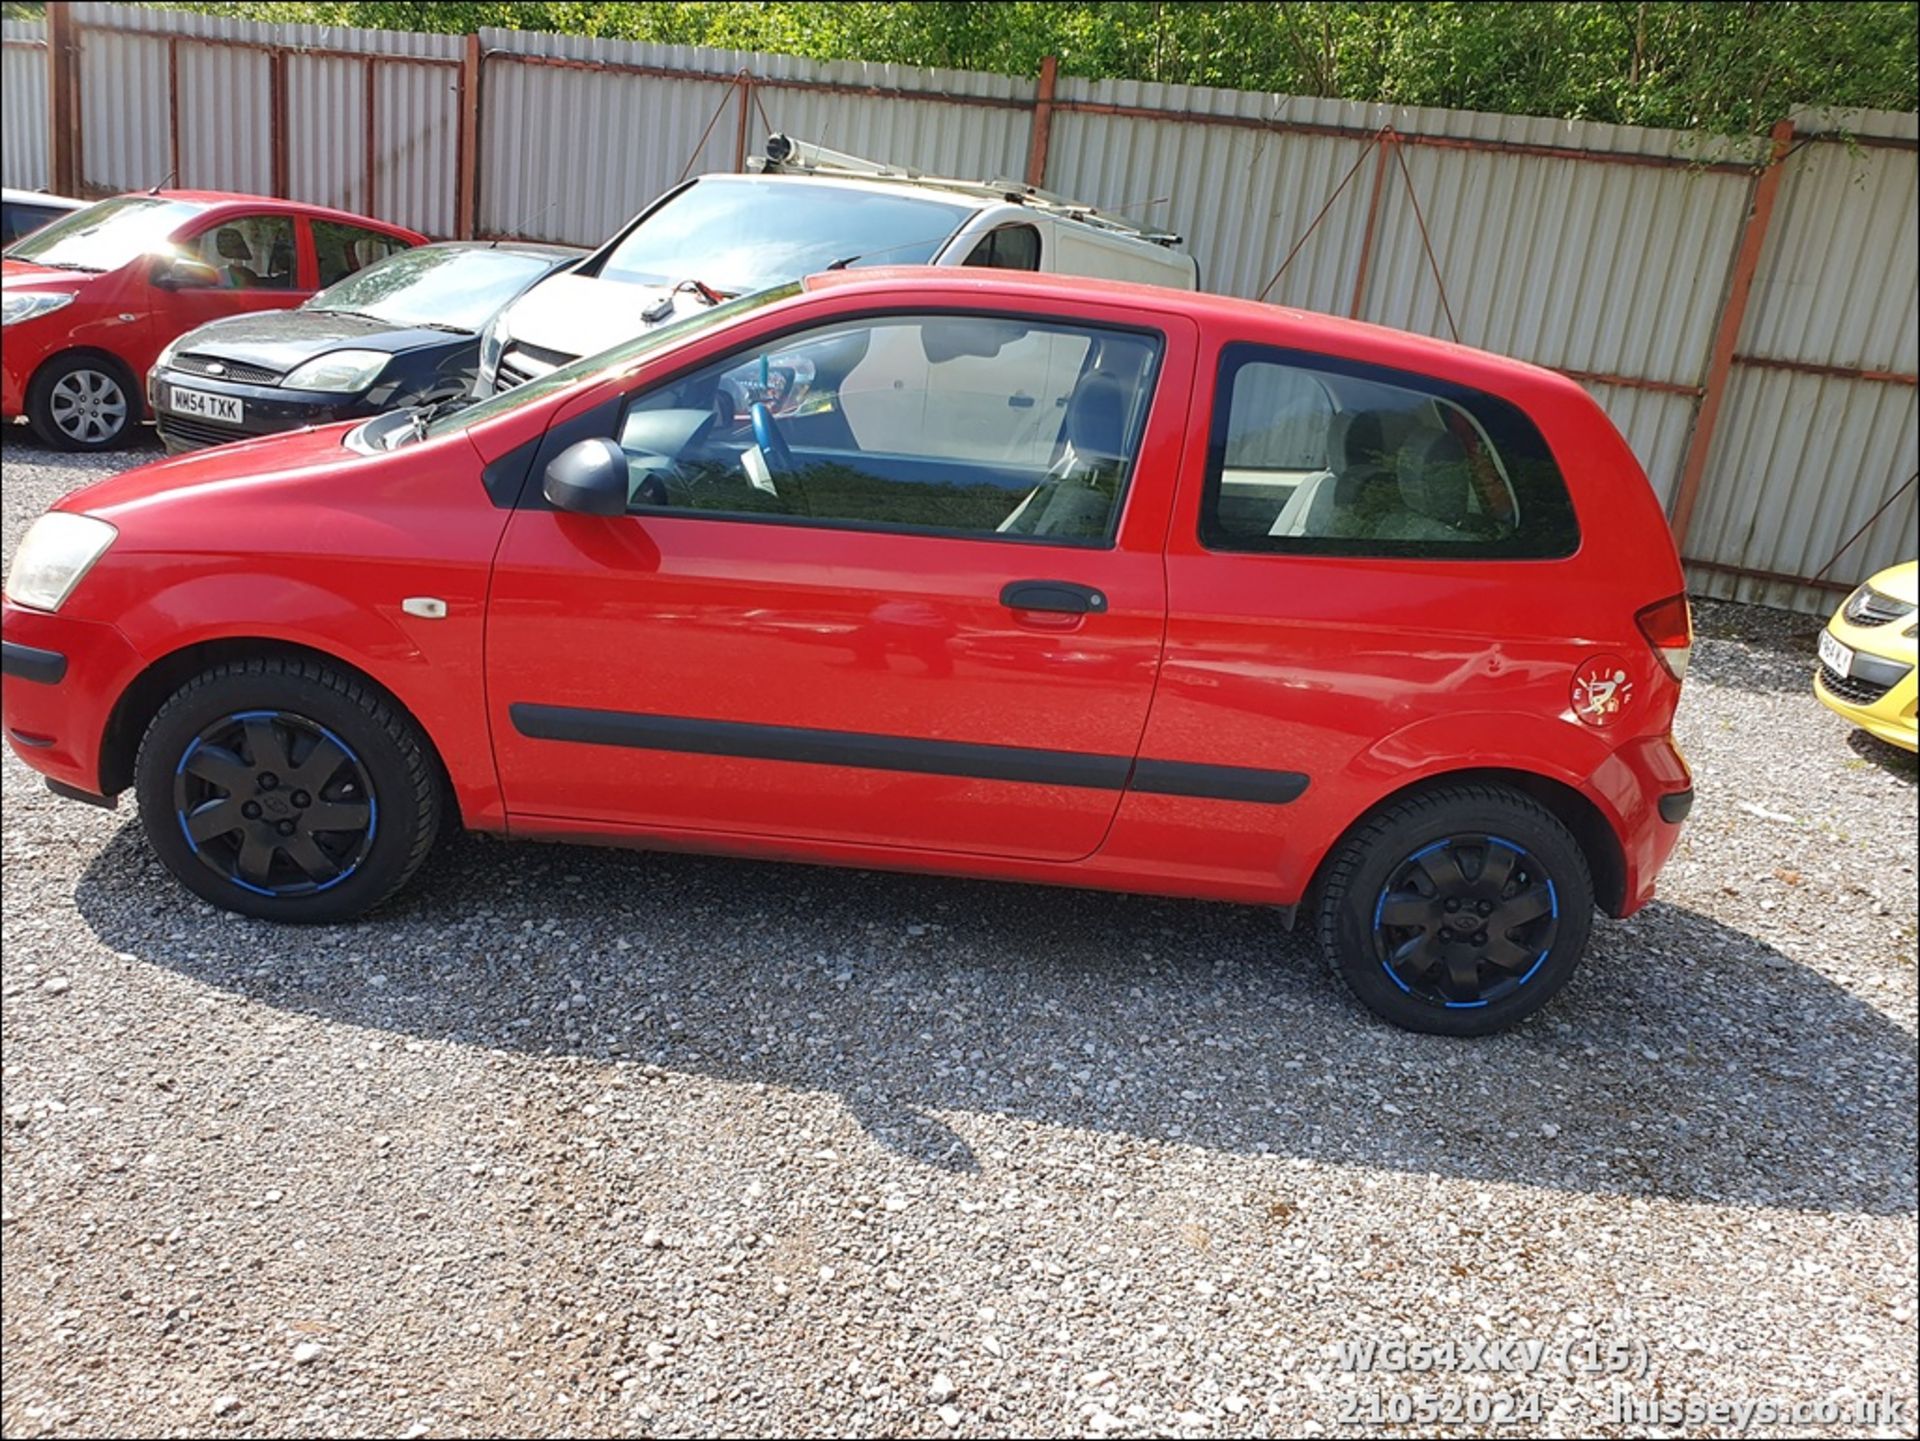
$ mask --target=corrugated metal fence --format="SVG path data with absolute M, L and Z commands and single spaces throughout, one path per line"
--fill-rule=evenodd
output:
M 1563 370 L 1588 386 L 1627 435 L 1673 515 L 1699 589 L 1815 610 L 1860 576 L 1914 553 L 1920 444 L 1915 375 L 1920 368 L 1919 117 L 1884 113 L 1791 117 L 1769 141 L 1712 140 L 1690 133 L 1127 82 L 1009 77 L 489 30 L 468 38 L 254 23 L 194 14 L 76 3 L 61 12 L 51 49 L 39 25 L 5 25 L 5 183 L 71 185 L 90 195 L 158 182 L 284 194 L 371 212 L 437 234 L 509 234 L 593 244 L 685 174 L 738 168 L 769 129 L 935 173 L 1025 179 L 1187 235 L 1207 287 L 1447 336 Z

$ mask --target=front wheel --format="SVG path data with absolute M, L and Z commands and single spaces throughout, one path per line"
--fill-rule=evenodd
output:
M 67 354 L 50 361 L 32 380 L 26 400 L 27 419 L 36 435 L 44 444 L 59 450 L 92 452 L 116 449 L 130 443 L 137 429 L 141 411 L 137 388 L 117 363 L 91 354 Z
M 416 724 L 368 687 L 321 664 L 284 657 L 215 665 L 183 686 L 163 705 L 146 730 L 136 763 L 135 784 L 143 826 L 162 862 L 189 890 L 220 907 L 260 918 L 292 922 L 335 922 L 360 915 L 398 891 L 424 861 L 439 827 L 442 802 L 438 773 Z
M 1592 883 L 1583 852 L 1564 824 L 1524 794 L 1490 786 L 1456 786 L 1419 795 L 1384 809 L 1345 841 L 1331 860 L 1317 910 L 1318 937 L 1325 956 L 1360 1000 L 1377 1015 L 1408 1030 L 1476 1037 L 1503 1030 L 1539 1010 L 1568 982 L 1585 949 L 1592 921 Z

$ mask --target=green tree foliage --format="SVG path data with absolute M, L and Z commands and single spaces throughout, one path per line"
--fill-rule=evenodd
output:
M 1049 53 L 1067 74 L 1205 85 L 1347 99 L 1739 132 L 1760 131 L 1796 104 L 1912 110 L 1920 105 L 1919 8 L 1913 0 L 1537 0 L 1436 0 L 1329 0 L 1325 3 L 1251 3 L 1247 0 L 933 0 L 922 3 L 746 3 L 742 0 L 611 4 L 336 0 L 332 3 L 199 3 L 181 7 L 272 20 L 456 32 L 490 26 L 1032 75 Z

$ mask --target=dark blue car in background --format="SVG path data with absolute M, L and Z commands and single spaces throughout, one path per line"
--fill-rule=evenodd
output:
M 355 273 L 294 309 L 228 317 L 187 332 L 161 353 L 147 381 L 151 412 L 168 450 L 180 451 L 333 421 L 455 401 L 470 395 L 478 365 L 480 333 L 498 312 L 532 284 L 582 258 L 583 250 L 520 242 L 448 242 L 404 250 Z

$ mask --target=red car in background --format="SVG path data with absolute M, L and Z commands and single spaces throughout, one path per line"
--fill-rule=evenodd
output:
M 144 376 L 164 346 L 181 334 L 212 320 L 252 311 L 289 308 L 366 265 L 426 240 L 415 231 L 329 208 L 264 197 L 215 192 L 159 190 L 102 200 L 23 237 L 5 252 L 0 309 L 4 340 L 0 363 L 0 417 L 25 417 L 43 443 L 61 450 L 99 451 L 127 444 L 141 419 Z
M 152 846 L 182 884 L 218 906 L 279 921 L 338 921 L 374 907 L 408 881 L 444 827 L 1220 898 L 1294 908 L 1361 1001 L 1400 1026 L 1458 1035 L 1496 1031 L 1539 1009 L 1573 974 L 1596 906 L 1623 916 L 1647 902 L 1693 796 L 1670 731 L 1692 641 L 1683 576 L 1661 508 L 1632 452 L 1591 397 L 1565 377 L 1454 345 L 1301 311 L 1188 292 L 982 269 L 837 272 L 715 306 L 461 410 L 400 412 L 159 461 L 64 497 L 19 542 L 0 612 L 6 741 L 64 795 L 98 801 L 132 787 Z

